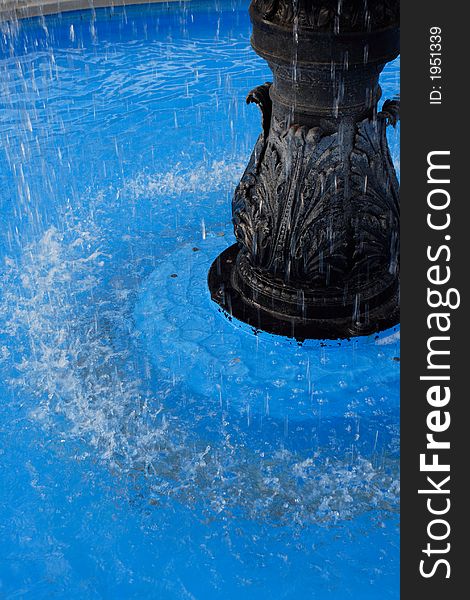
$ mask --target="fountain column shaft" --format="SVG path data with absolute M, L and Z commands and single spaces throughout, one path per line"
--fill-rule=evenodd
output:
M 249 9 L 253 25 L 252 46 L 267 61 L 273 73 L 273 84 L 267 83 L 251 91 L 246 101 L 258 104 L 263 114 L 263 129 L 242 179 L 235 192 L 232 210 L 237 245 L 225 253 L 212 267 L 210 281 L 213 299 L 229 313 L 261 329 L 297 337 L 345 337 L 377 331 L 398 321 L 399 208 L 398 183 L 387 144 L 386 126 L 397 122 L 398 102 L 387 101 L 379 114 L 376 107 L 382 93 L 378 81 L 384 65 L 398 55 L 399 25 L 393 21 L 386 26 L 380 21 L 375 29 L 365 15 L 362 30 L 358 13 L 350 12 L 356 20 L 341 21 L 336 12 L 331 29 L 324 17 L 321 28 L 315 20 L 321 2 L 298 2 L 293 13 L 287 0 L 255 0 Z M 351 7 L 359 6 L 355 0 L 350 0 Z M 343 0 L 343 11 L 349 3 Z

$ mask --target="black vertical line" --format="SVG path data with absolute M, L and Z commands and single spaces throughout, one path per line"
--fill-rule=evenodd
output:
M 468 388 L 470 345 L 466 298 L 468 294 L 468 250 L 466 242 L 470 191 L 465 175 L 469 168 L 467 160 L 470 130 L 466 114 L 467 77 L 469 8 L 467 3 L 428 0 L 424 2 L 401 2 L 401 318 L 401 574 L 401 599 L 414 600 L 418 598 L 451 600 L 466 597 L 468 516 L 470 501 L 466 475 L 469 470 L 466 460 L 470 457 L 468 407 L 470 403 Z M 436 561 L 441 556 L 449 561 L 451 569 L 450 579 L 445 578 L 447 570 L 441 565 L 434 576 L 426 579 L 419 574 L 419 561 L 426 557 L 428 570 L 433 561 L 422 552 L 428 542 L 427 527 L 432 518 L 426 507 L 427 496 L 418 494 L 418 489 L 426 487 L 426 475 L 420 472 L 418 455 L 426 451 L 426 418 L 431 408 L 426 401 L 427 381 L 420 381 L 419 377 L 426 374 L 427 356 L 427 340 L 434 332 L 428 329 L 426 318 L 433 311 L 427 304 L 427 270 L 430 265 L 426 255 L 427 245 L 437 248 L 446 242 L 445 234 L 450 234 L 451 260 L 448 264 L 452 272 L 450 286 L 461 291 L 462 303 L 459 309 L 451 310 L 450 349 L 451 400 L 447 408 L 451 414 L 451 426 L 439 439 L 451 441 L 451 449 L 440 454 L 440 461 L 451 460 L 450 497 L 451 509 L 445 516 L 451 526 L 449 540 L 433 543 L 435 548 L 443 548 L 447 541 L 452 545 L 449 554 L 434 555 Z M 451 184 L 447 186 L 452 198 L 450 209 L 452 221 L 449 231 L 435 233 L 427 225 L 427 195 L 430 190 L 426 174 L 428 153 L 437 150 L 451 150 Z M 430 29 L 433 25 L 442 28 L 442 82 L 435 83 L 442 86 L 442 105 L 431 105 L 428 97 L 434 83 L 430 78 Z M 436 473 L 436 481 L 442 480 L 443 473 Z

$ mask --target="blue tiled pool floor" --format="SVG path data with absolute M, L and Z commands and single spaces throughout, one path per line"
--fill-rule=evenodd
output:
M 399 332 L 337 344 L 297 343 L 252 331 L 223 317 L 209 299 L 205 279 L 211 260 L 232 241 L 229 201 L 260 130 L 259 113 L 243 101 L 248 90 L 270 78 L 268 69 L 249 47 L 250 27 L 245 0 L 131 7 L 72 13 L 1 26 L 0 59 L 0 236 L 2 293 L 0 302 L 0 597 L 10 599 L 262 599 L 367 600 L 398 598 L 399 508 Z M 382 74 L 383 99 L 395 95 L 399 86 L 399 63 L 393 62 Z M 390 132 L 391 153 L 398 164 L 398 133 Z

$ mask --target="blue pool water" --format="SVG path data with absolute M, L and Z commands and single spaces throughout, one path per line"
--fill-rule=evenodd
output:
M 227 322 L 210 300 L 204 279 L 212 259 L 233 240 L 230 222 L 230 199 L 259 132 L 259 114 L 243 102 L 248 90 L 270 78 L 267 66 L 249 47 L 248 1 L 206 1 L 78 12 L 0 26 L 0 279 L 0 598 L 155 599 L 272 599 L 358 600 L 399 598 L 399 340 L 397 331 L 325 346 L 313 341 L 302 346 Z M 398 93 L 399 65 L 394 61 L 382 74 L 384 99 Z M 398 167 L 399 133 L 391 130 L 390 143 Z

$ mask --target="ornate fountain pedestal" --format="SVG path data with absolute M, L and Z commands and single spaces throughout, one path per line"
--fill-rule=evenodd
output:
M 399 202 L 398 183 L 387 144 L 386 127 L 398 120 L 398 101 L 388 100 L 377 113 L 381 92 L 378 80 L 384 65 L 399 54 L 399 2 L 395 0 L 368 2 L 361 0 L 253 0 L 249 11 L 253 25 L 252 46 L 268 63 L 273 73 L 273 83 L 266 83 L 250 92 L 246 101 L 256 103 L 262 111 L 262 131 L 242 179 L 235 192 L 232 206 L 234 229 L 237 242 L 218 257 L 209 271 L 209 285 L 212 298 L 226 312 L 258 329 L 297 338 L 342 338 L 373 333 L 397 324 L 399 320 Z

